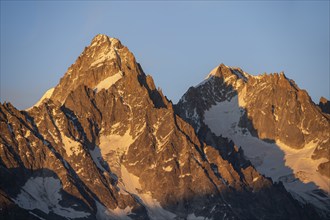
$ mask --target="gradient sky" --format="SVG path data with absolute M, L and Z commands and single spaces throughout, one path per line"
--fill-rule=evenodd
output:
M 175 103 L 189 87 L 202 81 L 211 69 L 221 63 L 231 66 L 238 66 L 251 75 L 284 71 L 287 77 L 294 79 L 300 88 L 307 90 L 314 101 L 318 102 L 320 96 L 330 97 L 329 86 L 329 1 L 270 1 L 266 2 L 256 1 L 205 1 L 156 2 L 144 1 L 116 1 L 112 2 L 98 1 L 43 2 L 39 1 L 26 1 L 7 2 L 1 1 L 1 102 L 9 101 L 21 110 L 33 105 L 47 89 L 56 85 L 69 67 L 97 33 L 101 33 L 120 39 L 134 54 L 146 73 L 152 75 L 157 86 L 162 88 L 164 94 Z

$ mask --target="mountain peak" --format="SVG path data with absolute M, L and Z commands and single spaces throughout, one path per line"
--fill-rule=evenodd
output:
M 244 81 L 247 81 L 248 77 L 250 77 L 250 75 L 241 69 L 237 67 L 231 67 L 222 63 L 216 67 L 210 72 L 206 78 L 207 79 L 213 76 L 222 78 L 226 81 L 232 78 L 235 78 L 236 80 L 241 79 Z
M 229 67 L 225 65 L 222 62 L 221 64 L 217 66 L 213 69 L 211 71 L 208 75 L 207 78 L 211 77 L 212 76 L 216 76 L 218 77 L 222 75 L 222 72 L 230 70 L 229 69 Z
M 108 88 L 121 78 L 124 78 L 125 73 L 139 74 L 139 69 L 134 56 L 118 39 L 109 37 L 109 36 L 102 34 L 97 34 L 92 40 L 90 44 L 84 50 L 75 62 L 71 66 L 55 88 L 50 98 L 58 101 L 63 104 L 67 96 L 73 91 L 80 86 L 85 86 L 94 89 L 101 83 L 103 88 Z M 111 82 L 110 84 L 102 85 L 107 82 Z
M 117 49 L 123 47 L 119 39 L 110 37 L 104 34 L 97 34 L 92 40 L 90 45 L 91 47 L 96 46 L 102 46 L 106 45 L 110 47 L 111 48 L 115 48 Z
M 92 39 L 92 43 L 93 42 L 105 41 L 109 39 L 109 37 L 107 35 L 103 34 L 98 34 Z

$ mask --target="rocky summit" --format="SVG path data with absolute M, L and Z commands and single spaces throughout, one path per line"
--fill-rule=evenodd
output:
M 29 109 L 20 111 L 9 103 L 0 104 L 0 219 L 9 219 L 204 219 L 325 219 L 329 217 L 329 197 L 326 190 L 329 182 L 329 116 L 313 103 L 306 92 L 302 91 L 282 74 L 253 77 L 239 70 L 220 65 L 200 85 L 191 88 L 175 106 L 156 87 L 151 76 L 145 74 L 132 53 L 117 39 L 98 34 L 69 68 L 57 86 L 48 90 L 39 102 Z

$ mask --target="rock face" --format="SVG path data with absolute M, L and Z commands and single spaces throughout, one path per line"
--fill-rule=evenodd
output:
M 227 139 L 211 135 L 205 127 L 203 133 L 210 135 L 210 140 L 198 137 L 193 127 L 176 114 L 171 103 L 155 86 L 151 77 L 145 74 L 131 52 L 116 39 L 98 34 L 70 68 L 54 89 L 49 90 L 42 100 L 35 106 L 26 111 L 19 111 L 9 103 L 0 104 L 0 178 L 1 218 L 10 219 L 24 218 L 29 219 L 194 219 L 198 217 L 205 219 L 301 219 L 320 218 L 312 206 L 299 204 L 285 189 L 282 184 L 274 184 L 272 180 L 260 174 L 243 155 L 241 150 L 232 142 Z
M 324 113 L 330 114 L 330 100 L 329 102 L 326 98 L 322 97 L 321 97 L 319 102 L 319 106 Z
M 329 196 L 330 182 L 330 161 L 330 119 L 329 115 L 322 112 L 312 101 L 305 90 L 300 90 L 293 80 L 288 79 L 283 73 L 277 74 L 254 76 L 247 74 L 239 68 L 233 68 L 221 64 L 214 69 L 201 84 L 189 89 L 183 96 L 175 107 L 177 113 L 194 127 L 199 137 L 207 144 L 211 144 L 222 139 L 227 138 L 243 149 L 245 155 L 259 172 L 270 177 L 275 181 L 282 181 L 291 194 L 303 203 L 313 203 L 323 215 L 329 216 L 330 210 L 330 200 Z M 230 154 L 230 151 L 220 150 L 224 153 Z

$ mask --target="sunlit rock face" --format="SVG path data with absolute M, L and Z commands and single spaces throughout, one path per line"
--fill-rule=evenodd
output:
M 273 184 L 272 180 L 260 174 L 245 157 L 240 149 L 230 140 L 213 136 L 202 126 L 201 131 L 213 138 L 213 143 L 197 136 L 193 126 L 176 114 L 171 103 L 154 84 L 152 77 L 145 74 L 131 52 L 116 39 L 103 35 L 97 35 L 69 69 L 56 87 L 48 92 L 35 106 L 26 111 L 19 111 L 9 103 L 5 103 L 0 106 L 0 124 L 1 128 L 0 149 L 0 163 L 1 217 L 8 218 L 37 219 L 200 219 L 302 219 L 319 218 L 313 207 L 299 204 L 285 189 L 281 184 Z
M 282 181 L 285 187 L 297 199 L 304 204 L 310 203 L 316 206 L 323 215 L 329 216 L 330 208 L 329 190 L 330 186 L 330 169 L 329 165 L 330 149 L 330 115 L 322 112 L 320 108 L 313 103 L 306 91 L 302 90 L 291 80 L 286 77 L 284 73 L 254 76 L 250 75 L 239 68 L 229 67 L 222 64 L 211 71 L 205 80 L 197 86 L 189 88 L 175 107 L 177 113 L 194 127 L 200 139 L 204 140 L 207 144 L 218 143 L 225 138 L 235 143 L 237 147 L 241 148 L 245 156 L 260 173 L 272 178 L 276 182 Z M 221 149 L 223 157 L 231 158 L 231 151 Z

